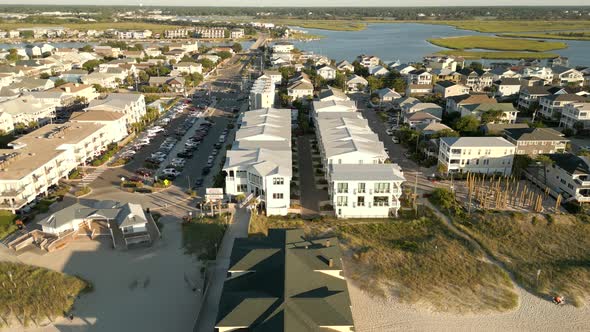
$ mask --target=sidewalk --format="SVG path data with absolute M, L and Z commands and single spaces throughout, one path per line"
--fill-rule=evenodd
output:
M 195 324 L 193 331 L 198 332 L 214 332 L 219 304 L 230 261 L 229 261 L 235 238 L 248 236 L 248 228 L 250 216 L 250 211 L 246 209 L 237 209 L 235 213 L 233 221 L 230 225 L 225 234 L 220 247 L 215 264 L 212 267 L 209 272 L 210 277 L 198 317 Z

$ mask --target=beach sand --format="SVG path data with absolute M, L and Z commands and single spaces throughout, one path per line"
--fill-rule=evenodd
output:
M 348 279 L 348 284 L 352 305 L 352 312 L 357 332 L 382 331 L 540 331 L 590 331 L 590 307 L 587 305 L 581 308 L 576 308 L 570 305 L 556 306 L 550 301 L 544 300 L 529 293 L 521 288 L 517 288 L 520 300 L 518 308 L 512 311 L 501 313 L 477 314 L 467 314 L 463 315 L 433 312 L 415 305 L 401 303 L 393 298 L 383 299 L 369 294 L 363 291 Z
M 197 316 L 202 294 L 193 291 L 185 279 L 193 283 L 197 288 L 201 287 L 199 264 L 193 257 L 184 254 L 181 245 L 181 227 L 177 220 L 164 220 L 163 238 L 152 247 L 131 249 L 127 251 L 118 251 L 111 248 L 112 244 L 110 237 L 106 237 L 100 241 L 81 240 L 71 243 L 63 249 L 43 255 L 24 253 L 18 257 L 21 262 L 79 276 L 92 282 L 94 289 L 91 293 L 82 295 L 74 304 L 74 317 L 73 321 L 60 317 L 53 324 L 43 327 L 14 327 L 0 330 L 5 331 L 32 331 L 36 332 L 75 331 L 192 331 Z

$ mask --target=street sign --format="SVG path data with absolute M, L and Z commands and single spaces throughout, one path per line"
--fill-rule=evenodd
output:
M 206 200 L 209 201 L 214 201 L 223 199 L 223 188 L 206 188 Z

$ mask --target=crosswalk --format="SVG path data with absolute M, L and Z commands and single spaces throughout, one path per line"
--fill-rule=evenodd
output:
M 86 175 L 80 182 L 80 183 L 84 185 L 88 185 L 92 183 L 93 182 L 104 173 L 107 169 L 106 163 L 96 168 L 87 168 L 86 171 L 91 171 L 91 173 Z

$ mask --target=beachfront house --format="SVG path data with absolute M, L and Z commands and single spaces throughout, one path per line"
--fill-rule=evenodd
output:
M 510 175 L 512 170 L 515 148 L 514 144 L 501 137 L 444 137 L 440 139 L 440 145 L 438 157 L 438 164 L 445 174 L 457 172 L 467 172 L 476 173 Z

